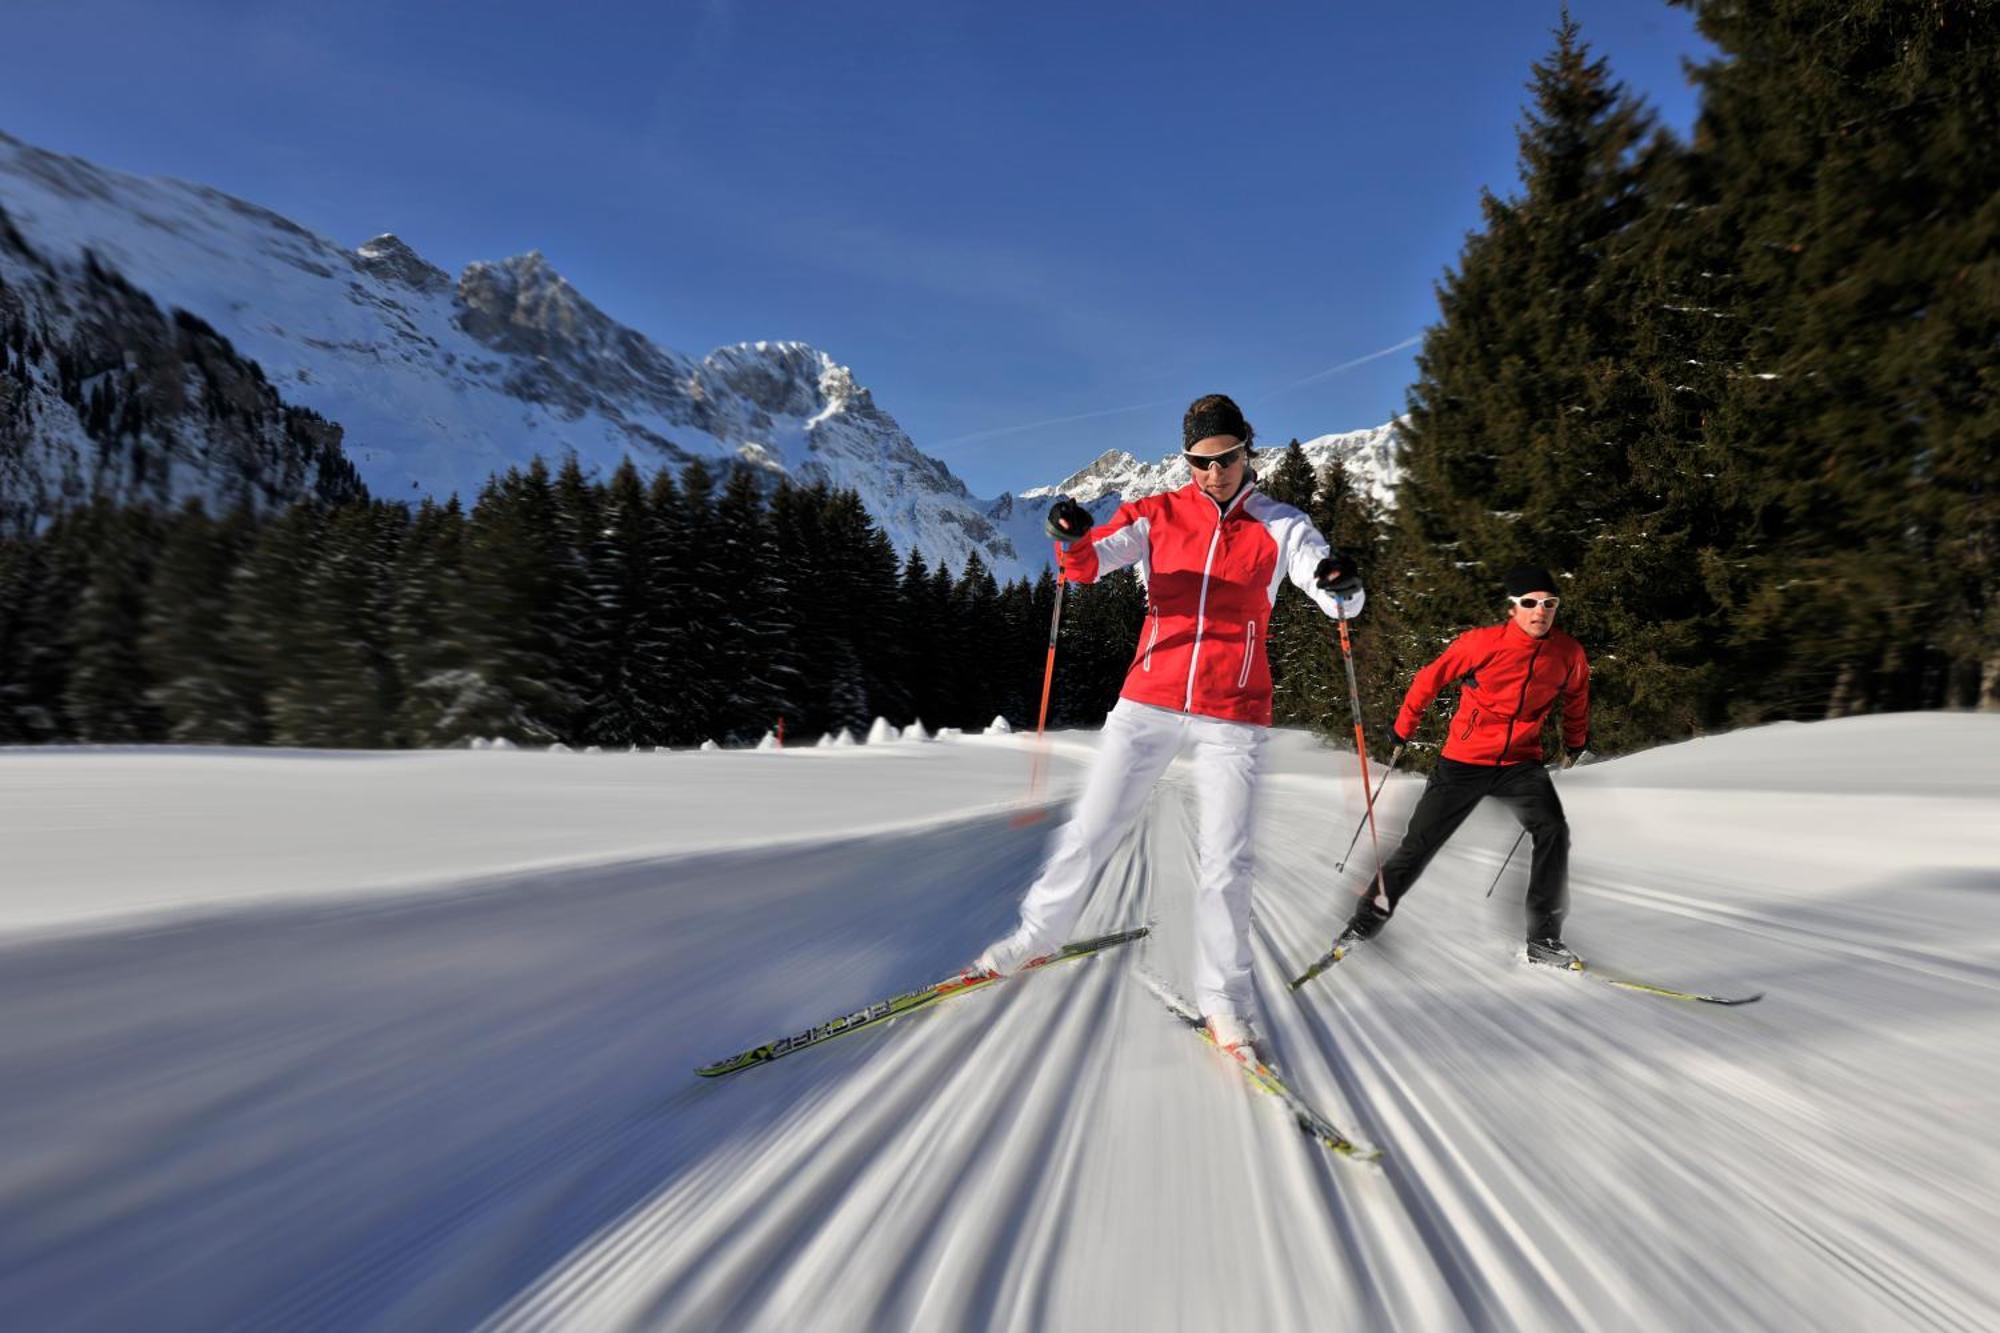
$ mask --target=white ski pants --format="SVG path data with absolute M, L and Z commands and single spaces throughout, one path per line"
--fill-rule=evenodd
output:
M 1253 1014 L 1254 1002 L 1250 980 L 1249 915 L 1253 863 L 1252 800 L 1260 776 L 1267 728 L 1174 711 L 1121 699 L 1107 716 L 1097 757 L 1068 822 L 1056 833 L 1048 860 L 1023 901 L 1018 937 L 1044 951 L 1068 940 L 1091 888 L 1113 852 L 1133 828 L 1157 780 L 1181 751 L 1191 748 L 1196 792 L 1198 872 L 1194 908 L 1195 957 L 1194 998 L 1204 1013 Z

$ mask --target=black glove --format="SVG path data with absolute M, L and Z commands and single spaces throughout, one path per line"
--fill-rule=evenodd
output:
M 1346 597 L 1360 591 L 1362 586 L 1356 559 L 1349 553 L 1336 551 L 1321 560 L 1316 568 L 1314 577 L 1315 585 L 1320 589 L 1341 597 Z
M 1401 734 L 1396 724 L 1392 723 L 1388 728 L 1388 733 L 1396 747 L 1407 747 L 1410 743 L 1409 738 Z
M 1067 496 L 1059 499 L 1049 510 L 1044 528 L 1051 538 L 1067 547 L 1086 536 L 1094 523 L 1088 511 Z

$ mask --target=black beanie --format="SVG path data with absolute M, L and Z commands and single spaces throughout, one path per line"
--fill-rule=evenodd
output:
M 1558 592 L 1558 584 L 1554 576 L 1545 569 L 1538 566 L 1524 564 L 1511 568 L 1504 577 L 1504 588 L 1507 595 L 1513 597 L 1539 591 Z
M 1254 438 L 1253 430 L 1234 401 L 1225 395 L 1211 394 L 1197 399 L 1188 408 L 1183 421 L 1184 450 L 1190 450 L 1199 441 L 1216 436 L 1230 436 L 1249 444 Z

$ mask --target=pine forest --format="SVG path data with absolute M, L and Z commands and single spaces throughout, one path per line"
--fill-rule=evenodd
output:
M 1567 16 L 1530 72 L 1518 127 L 1520 180 L 1482 195 L 1480 224 L 1441 278 L 1401 428 L 1402 479 L 1393 508 L 1379 508 L 1335 466 L 1316 476 L 1297 445 L 1258 457 L 1263 489 L 1308 511 L 1334 544 L 1360 553 L 1370 603 L 1353 636 L 1366 718 L 1378 743 L 1412 674 L 1463 629 L 1499 619 L 1501 571 L 1528 560 L 1558 572 L 1565 627 L 1593 657 L 1596 745 L 1615 753 L 1754 723 L 1908 709 L 2000 707 L 2000 5 L 1954 0 L 1833 7 L 1801 0 L 1749 5 L 1687 0 L 1717 56 L 1694 69 L 1701 112 L 1687 140 L 1663 130 Z M 1003 586 L 975 559 L 957 570 L 898 555 L 854 495 L 705 465 L 589 477 L 559 460 L 498 475 L 469 503 L 386 504 L 343 482 L 285 507 L 245 500 L 226 511 L 85 502 L 0 542 L 0 742 L 172 742 L 356 747 L 453 745 L 484 737 L 611 748 L 751 743 L 781 724 L 800 740 L 888 720 L 930 727 L 1033 726 L 1056 587 L 1052 576 Z M 1065 592 L 1051 724 L 1093 726 L 1116 697 L 1146 604 L 1138 582 L 1125 574 Z M 1347 689 L 1329 622 L 1287 587 L 1269 640 L 1280 723 L 1349 735 Z M 108 441 L 148 411 L 139 390 L 101 382 L 76 407 Z M 32 355 L 58 355 L 34 329 L 0 329 L 0 410 Z M 182 321 L 183 347 L 207 335 Z

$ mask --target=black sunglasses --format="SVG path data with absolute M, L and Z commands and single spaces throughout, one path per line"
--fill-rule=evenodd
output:
M 1183 456 L 1191 468 L 1201 471 L 1230 465 L 1237 461 L 1245 452 L 1247 445 L 1239 445 L 1232 449 L 1216 454 L 1198 454 L 1184 451 Z

